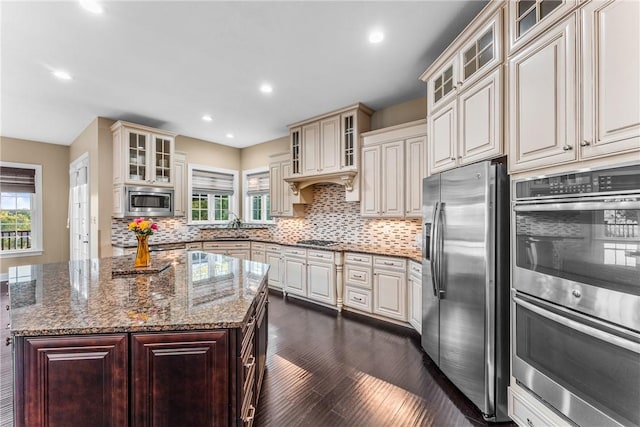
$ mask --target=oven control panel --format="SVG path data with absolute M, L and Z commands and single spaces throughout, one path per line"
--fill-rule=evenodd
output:
M 622 192 L 635 192 L 640 191 L 640 165 L 627 166 L 609 169 L 576 172 L 529 179 L 516 182 L 516 198 L 532 198 L 562 196 L 597 193 Z

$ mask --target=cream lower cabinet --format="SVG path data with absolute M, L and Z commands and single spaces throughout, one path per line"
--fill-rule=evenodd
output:
M 271 288 L 282 289 L 283 285 L 283 259 L 281 251 L 282 249 L 279 245 L 273 244 L 266 244 L 265 263 L 269 264 L 270 268 L 268 274 L 268 286 Z
M 307 297 L 306 251 L 308 250 L 300 248 L 286 247 L 284 251 L 283 265 L 284 275 L 284 284 L 283 289 L 286 294 L 292 294 Z
M 362 311 L 369 313 L 373 313 L 373 282 L 372 259 L 371 255 L 356 253 L 345 253 L 344 260 L 344 305 Z
M 415 330 L 421 333 L 422 325 L 422 265 L 414 261 L 409 261 L 409 272 L 407 284 L 407 288 L 409 295 L 409 323 L 413 326 Z
M 582 34 L 582 54 L 581 58 L 583 111 L 582 116 L 582 135 L 580 139 L 580 158 L 585 159 L 640 149 L 640 1 L 600 1 L 589 2 L 580 10 Z
M 576 87 L 578 80 L 576 76 L 576 16 L 572 14 L 522 50 L 508 61 L 509 75 L 509 169 L 515 171 L 538 168 L 577 160 L 576 137 Z
M 334 262 L 334 253 L 330 251 L 319 251 L 309 249 L 307 252 L 307 284 L 308 298 L 331 305 L 336 305 L 336 268 Z
M 226 255 L 243 260 L 250 260 L 251 256 L 250 241 L 237 241 L 223 242 L 215 241 L 213 242 L 203 242 L 202 247 L 203 251 Z
M 407 305 L 406 286 L 407 282 L 406 263 L 405 259 L 387 257 L 373 256 L 373 313 L 402 321 L 407 321 Z
M 250 257 L 251 261 L 256 261 L 262 263 L 266 263 L 266 244 L 262 242 L 251 242 L 250 246 L 251 248 Z

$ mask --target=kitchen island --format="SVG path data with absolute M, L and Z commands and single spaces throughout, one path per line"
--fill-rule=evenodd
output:
M 106 426 L 251 425 L 264 373 L 267 339 L 267 281 L 268 265 L 205 252 L 179 250 L 157 254 L 148 269 L 133 269 L 134 256 L 128 256 L 11 268 L 9 272 L 10 312 L 15 381 L 15 426 L 59 426 L 82 425 Z

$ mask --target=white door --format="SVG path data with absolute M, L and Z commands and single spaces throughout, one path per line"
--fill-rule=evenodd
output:
M 382 144 L 381 165 L 381 197 L 382 211 L 380 216 L 385 217 L 404 217 L 404 198 L 405 194 L 404 183 L 404 141 Z
M 309 262 L 307 266 L 308 297 L 328 304 L 335 304 L 335 273 L 333 267 L 333 263 L 319 263 Z
M 284 287 L 286 292 L 307 297 L 306 268 L 306 264 L 303 259 L 289 258 L 284 258 L 284 275 L 285 280 Z
M 89 185 L 88 181 L 89 173 L 89 154 L 85 154 L 70 164 L 69 218 L 70 240 L 70 259 L 75 260 L 90 259 L 90 214 Z
M 406 310 L 406 295 L 405 291 L 406 283 L 406 275 L 402 273 L 391 272 L 389 271 L 377 270 L 374 274 L 374 313 L 403 321 L 407 321 Z
M 429 173 L 435 173 L 455 167 L 457 159 L 457 100 L 453 99 L 444 105 L 437 111 L 432 113 L 428 118 L 429 132 L 429 153 L 428 157 L 429 167 Z
M 280 289 L 282 288 L 282 282 L 281 259 L 279 253 L 271 252 L 266 252 L 266 263 L 270 265 L 268 276 L 268 283 L 270 287 L 274 287 Z

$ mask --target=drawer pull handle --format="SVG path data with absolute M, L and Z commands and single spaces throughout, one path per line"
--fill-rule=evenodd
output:
M 359 297 L 353 297 L 353 300 L 360 302 L 363 302 L 363 299 Z
M 358 275 L 354 274 L 353 277 L 355 278 L 362 279 L 363 277 L 362 275 Z
M 248 415 L 245 417 L 244 417 L 243 421 L 247 422 L 247 423 L 253 420 L 255 416 L 255 407 L 252 405 L 250 405 L 249 410 L 249 415 Z
M 10 346 L 12 343 L 12 339 L 11 337 L 7 337 L 5 342 L 6 346 Z
M 244 364 L 245 368 L 249 369 L 255 365 L 255 358 L 252 354 L 249 359 L 249 362 Z
M 383 265 L 388 265 L 393 266 L 396 264 L 392 262 L 388 262 L 387 261 L 383 262 L 385 264 Z
M 527 424 L 531 427 L 534 427 L 534 423 L 528 418 L 525 420 L 527 420 Z

